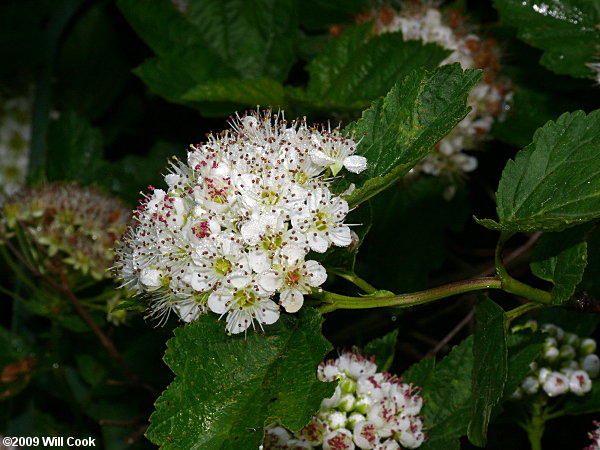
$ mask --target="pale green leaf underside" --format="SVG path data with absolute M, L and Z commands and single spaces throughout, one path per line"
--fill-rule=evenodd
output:
M 563 114 L 556 122 L 550 121 L 543 127 L 536 131 L 532 143 L 517 154 L 514 160 L 508 162 L 503 172 L 496 196 L 499 223 L 488 219 L 477 221 L 488 228 L 510 232 L 547 231 L 556 231 L 600 217 L 600 109 L 587 115 L 582 111 Z
M 336 383 L 323 383 L 316 379 L 316 368 L 331 347 L 321 334 L 322 316 L 313 309 L 304 308 L 297 319 L 289 315 L 281 316 L 278 329 L 270 328 L 266 335 L 250 333 L 246 342 L 243 335 L 227 336 L 223 331 L 223 324 L 216 322 L 214 316 L 203 316 L 197 321 L 176 330 L 175 335 L 168 343 L 165 360 L 176 375 L 175 379 L 155 404 L 156 410 L 151 417 L 147 436 L 152 442 L 165 448 L 207 449 L 223 449 L 258 448 L 262 440 L 264 425 L 275 421 L 293 430 L 301 429 L 318 409 L 322 399 L 332 395 Z

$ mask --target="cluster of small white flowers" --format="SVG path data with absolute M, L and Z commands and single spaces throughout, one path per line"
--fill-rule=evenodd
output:
M 476 158 L 462 151 L 476 148 L 486 137 L 502 108 L 510 99 L 511 94 L 506 83 L 497 80 L 498 65 L 498 51 L 492 39 L 482 40 L 479 36 L 463 31 L 463 19 L 457 11 L 450 12 L 448 24 L 439 9 L 414 2 L 401 12 L 387 8 L 382 8 L 375 17 L 376 21 L 375 29 L 377 33 L 394 32 L 401 31 L 405 40 L 420 40 L 426 43 L 435 43 L 453 52 L 440 64 L 460 63 L 463 68 L 477 68 L 484 69 L 484 77 L 476 87 L 471 91 L 468 102 L 472 109 L 464 119 L 441 141 L 433 152 L 428 155 L 413 169 L 412 173 L 422 172 L 433 175 L 471 172 L 477 168 L 478 163 Z M 364 16 L 367 20 L 373 16 Z
M 600 358 L 595 354 L 596 348 L 596 341 L 591 338 L 581 338 L 574 333 L 566 332 L 561 328 L 552 324 L 544 324 L 540 329 L 549 335 L 545 340 L 541 354 L 531 365 L 530 372 L 521 385 L 512 395 L 514 399 L 520 399 L 527 395 L 532 395 L 542 391 L 549 397 L 554 397 L 571 392 L 580 396 L 590 392 L 592 385 L 591 379 L 597 377 L 600 372 Z M 537 323 L 533 322 L 526 325 L 535 329 L 537 328 Z
M 279 307 L 272 299 L 279 293 L 279 302 L 287 312 L 296 312 L 302 307 L 304 296 L 325 282 L 327 275 L 320 263 L 304 259 L 310 250 L 323 254 L 331 245 L 348 246 L 353 241 L 350 229 L 344 221 L 349 211 L 347 202 L 330 191 L 327 176 L 336 175 L 343 167 L 356 174 L 368 166 L 365 158 L 354 154 L 358 145 L 352 138 L 343 136 L 339 129 L 309 127 L 304 121 L 286 122 L 281 113 L 257 112 L 233 119 L 232 128 L 216 136 L 210 135 L 207 142 L 191 147 L 186 162 L 175 159 L 165 180 L 168 185 L 167 191 L 153 188 L 137 211 L 137 223 L 117 248 L 116 275 L 124 281 L 123 285 L 139 294 L 151 294 L 151 312 L 164 316 L 173 309 L 186 323 L 209 311 L 226 317 L 226 332 L 239 334 L 255 324 L 272 324 L 279 319 Z
M 326 382 L 339 381 L 333 396 L 322 401 L 320 411 L 307 426 L 293 435 L 283 427 L 273 424 L 266 428 L 265 438 L 262 449 L 266 450 L 323 448 L 323 450 L 360 449 L 392 450 L 402 448 L 417 448 L 422 444 L 426 437 L 422 430 L 423 422 L 419 414 L 423 405 L 423 399 L 418 393 L 420 389 L 412 385 L 402 383 L 398 378 L 387 373 L 377 373 L 377 368 L 373 362 L 356 353 L 346 352 L 337 359 L 326 361 L 319 366 L 317 375 L 320 380 Z
M 0 98 L 0 199 L 12 195 L 22 186 L 25 176 L 29 159 L 29 147 L 31 128 L 31 100 L 27 97 L 19 97 L 6 99 Z
M 599 422 L 594 420 L 593 424 L 596 428 L 596 429 L 588 433 L 589 438 L 593 440 L 593 443 L 588 446 L 583 450 L 600 450 L 600 424 Z

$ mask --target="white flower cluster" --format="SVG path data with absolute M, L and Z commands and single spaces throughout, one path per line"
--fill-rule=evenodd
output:
M 583 450 L 600 450 L 600 424 L 599 422 L 594 420 L 593 425 L 597 428 L 588 434 L 589 438 L 593 440 L 593 443 L 588 446 Z
M 597 345 L 595 340 L 591 338 L 581 338 L 574 333 L 566 332 L 561 328 L 552 324 L 544 324 L 540 329 L 549 335 L 545 340 L 541 354 L 536 361 L 531 363 L 530 373 L 512 395 L 513 399 L 520 399 L 527 395 L 532 395 L 542 391 L 549 397 L 554 397 L 571 392 L 580 396 L 590 392 L 592 385 L 591 378 L 597 377 L 600 372 L 600 359 L 595 353 Z M 536 329 L 537 325 L 534 321 L 526 326 Z
M 31 100 L 27 97 L 19 97 L 6 99 L 0 98 L 0 198 L 12 195 L 20 188 L 24 181 L 29 159 L 29 145 L 31 129 Z
M 347 352 L 341 355 L 338 359 L 326 361 L 319 366 L 317 375 L 320 380 L 326 382 L 339 381 L 333 396 L 322 401 L 320 411 L 303 429 L 292 435 L 285 428 L 273 424 L 266 428 L 265 438 L 262 449 L 266 450 L 323 448 L 323 450 L 356 449 L 394 450 L 402 448 L 417 448 L 424 442 L 425 436 L 422 430 L 423 422 L 419 414 L 423 405 L 423 398 L 418 394 L 419 389 L 412 385 L 401 383 L 398 378 L 387 373 L 377 373 L 376 365 L 359 354 Z
M 368 166 L 365 157 L 354 155 L 357 145 L 352 138 L 343 136 L 339 129 L 309 127 L 304 121 L 285 122 L 282 114 L 258 111 L 232 121 L 232 128 L 216 136 L 210 135 L 207 142 L 192 147 L 185 162 L 174 160 L 166 177 L 168 190 L 152 189 L 137 211 L 137 223 L 117 248 L 116 275 L 124 281 L 123 285 L 139 294 L 152 293 L 152 312 L 162 316 L 174 310 L 186 323 L 209 311 L 226 317 L 226 332 L 239 334 L 251 326 L 275 323 L 279 317 L 279 307 L 272 298 L 279 293 L 279 302 L 289 313 L 301 309 L 305 295 L 325 282 L 327 273 L 317 261 L 304 259 L 310 250 L 323 254 L 331 245 L 348 246 L 353 241 L 350 229 L 344 221 L 349 211 L 347 202 L 330 191 L 326 176 L 335 175 L 344 167 L 357 174 Z
M 506 83 L 497 80 L 498 64 L 498 50 L 493 40 L 482 40 L 479 36 L 464 31 L 463 19 L 458 12 L 452 10 L 447 21 L 439 9 L 416 3 L 410 4 L 402 13 L 388 8 L 382 8 L 375 17 L 376 21 L 375 29 L 377 33 L 394 32 L 401 31 L 405 40 L 420 40 L 426 43 L 435 43 L 453 52 L 440 64 L 460 63 L 463 69 L 470 68 L 484 69 L 484 77 L 470 93 L 468 104 L 472 109 L 464 119 L 441 141 L 433 152 L 428 155 L 413 169 L 413 173 L 423 172 L 432 175 L 449 174 L 474 171 L 478 164 L 477 159 L 461 151 L 476 148 L 484 140 L 504 105 L 510 100 L 511 94 Z M 367 20 L 373 16 L 364 16 Z

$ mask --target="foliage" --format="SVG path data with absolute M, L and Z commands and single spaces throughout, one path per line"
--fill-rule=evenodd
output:
M 119 286 L 105 273 L 95 277 L 73 269 L 78 254 L 68 261 L 40 228 L 55 223 L 74 224 L 57 231 L 77 251 L 81 232 L 97 242 L 99 237 L 47 203 L 32 205 L 35 227 L 17 222 L 18 206 L 0 197 L 0 267 L 6 275 L 0 284 L 0 436 L 90 436 L 107 449 L 152 448 L 257 449 L 263 440 L 265 426 L 276 423 L 298 433 L 319 410 L 322 400 L 335 394 L 336 384 L 317 381 L 317 368 L 333 348 L 352 348 L 374 359 L 379 371 L 400 375 L 426 398 L 421 414 L 428 432 L 421 449 L 526 448 L 553 441 L 565 448 L 583 448 L 600 409 L 600 382 L 594 378 L 591 393 L 527 407 L 512 396 L 545 350 L 545 334 L 526 322 L 552 323 L 580 336 L 598 338 L 600 302 L 600 92 L 599 88 L 600 5 L 584 0 L 447 2 L 441 10 L 455 31 L 495 38 L 506 57 L 493 47 L 469 68 L 439 64 L 453 52 L 430 40 L 405 40 L 401 31 L 377 34 L 392 10 L 375 1 L 225 0 L 81 1 L 7 1 L 0 6 L 1 103 L 17 97 L 31 100 L 29 118 L 11 118 L 0 109 L 0 152 L 7 142 L 23 151 L 21 180 L 31 190 L 53 183 L 74 183 L 122 199 L 130 211 L 147 201 L 140 191 L 164 189 L 163 176 L 176 170 L 168 159 L 186 161 L 188 147 L 206 140 L 203 135 L 228 129 L 228 115 L 258 106 L 284 110 L 287 123 L 304 115 L 308 123 L 329 121 L 357 143 L 355 152 L 369 161 L 363 173 L 327 172 L 326 183 L 349 204 L 352 244 L 308 255 L 327 269 L 327 282 L 309 294 L 297 315 L 281 311 L 280 320 L 259 332 L 227 336 L 220 316 L 210 312 L 183 326 L 173 314 L 151 320 L 146 309 L 161 298 L 132 296 L 129 286 Z M 479 161 L 477 171 L 425 175 L 414 169 L 433 153 L 443 154 L 443 141 L 470 111 L 471 94 L 491 74 L 485 58 L 499 62 L 500 81 L 515 95 L 504 104 L 495 104 L 499 118 L 482 147 L 467 153 Z M 417 14 L 418 2 L 391 2 Z M 92 216 L 104 210 L 90 203 L 79 209 Z M 98 222 L 115 222 L 117 210 Z M 27 134 L 27 140 L 16 139 L 15 129 Z M 466 17 L 481 28 L 463 24 Z

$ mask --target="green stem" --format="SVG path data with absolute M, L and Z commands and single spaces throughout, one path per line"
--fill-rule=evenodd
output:
M 533 302 L 529 302 L 506 312 L 505 313 L 505 317 L 507 321 L 511 321 L 520 316 L 530 311 L 544 307 L 543 304 Z
M 530 444 L 532 450 L 542 450 L 542 438 L 545 428 L 546 417 L 543 411 L 543 407 L 539 404 L 535 403 L 533 405 L 533 412 L 531 420 L 527 425 L 525 429 L 527 433 Z
M 337 309 L 361 309 L 385 307 L 408 307 L 426 303 L 451 296 L 467 292 L 484 289 L 501 289 L 501 280 L 496 277 L 489 277 L 477 279 L 461 281 L 422 291 L 411 293 L 392 296 L 380 297 L 354 297 L 346 296 L 324 291 L 313 295 L 317 296 L 325 304 L 318 309 L 323 313 L 331 312 Z
M 352 283 L 367 294 L 372 294 L 378 290 L 370 284 L 365 280 L 360 277 L 354 272 L 343 269 L 334 268 L 329 270 L 332 273 L 339 276 Z
M 552 304 L 552 298 L 550 293 L 546 291 L 532 287 L 515 279 L 508 274 L 502 260 L 502 251 L 504 244 L 509 238 L 513 236 L 513 233 L 502 232 L 496 248 L 495 255 L 495 261 L 497 273 L 501 281 L 501 289 L 507 292 L 524 297 L 537 303 L 546 304 Z

